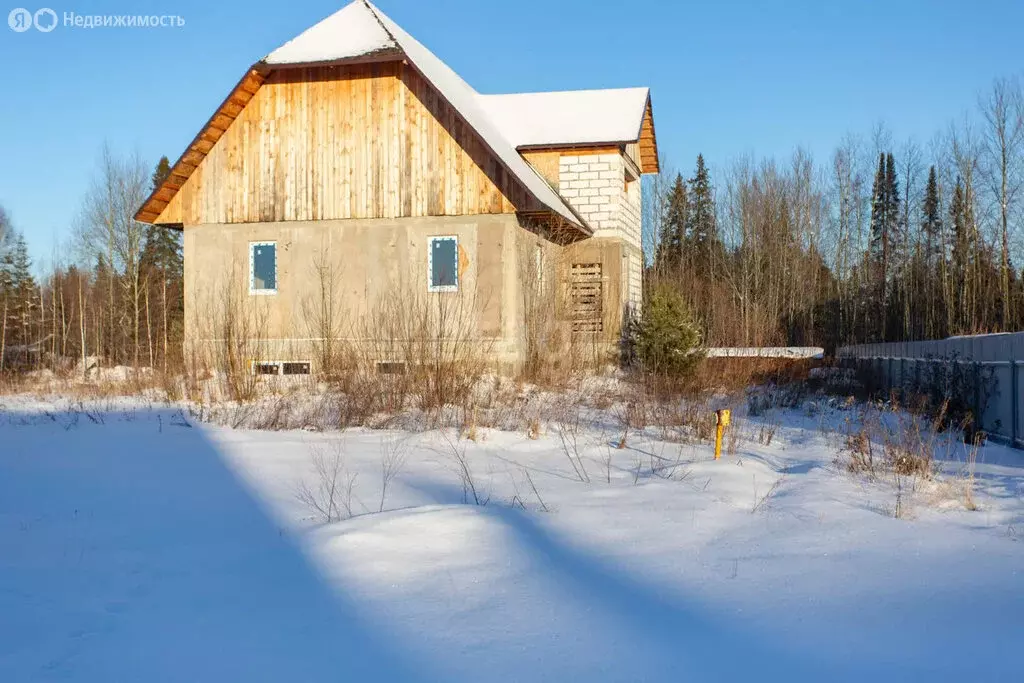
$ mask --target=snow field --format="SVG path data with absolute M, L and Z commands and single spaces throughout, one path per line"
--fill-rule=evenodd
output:
M 738 416 L 736 452 L 715 463 L 708 444 L 665 442 L 653 430 L 629 435 L 624 449 L 615 448 L 620 435 L 585 423 L 576 440 L 589 483 L 580 481 L 552 424 L 538 438 L 480 428 L 476 442 L 438 431 L 257 432 L 196 424 L 178 409 L 128 401 L 78 407 L 18 398 L 5 401 L 0 422 L 0 680 L 153 680 L 651 681 L 672 680 L 1015 680 L 1021 664 L 1015 648 L 1024 632 L 1023 474 L 1020 454 L 990 443 L 979 452 L 973 511 L 964 510 L 948 476 L 913 493 L 905 519 L 891 517 L 892 486 L 847 474 L 833 462 L 846 413 L 826 408 L 816 415 L 775 409 L 759 417 Z M 296 497 L 303 484 L 317 488 L 316 457 L 339 458 L 346 481 L 352 480 L 351 518 L 327 523 Z M 381 506 L 382 454 L 400 443 L 405 458 Z M 460 452 L 484 505 L 466 504 Z M 949 475 L 962 468 L 954 450 L 943 467 Z

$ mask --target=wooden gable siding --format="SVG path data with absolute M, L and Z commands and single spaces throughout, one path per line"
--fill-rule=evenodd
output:
M 505 169 L 463 119 L 413 68 L 399 61 L 380 63 L 280 70 L 273 72 L 169 203 L 156 222 L 185 225 L 242 222 L 482 214 L 537 211 L 542 208 Z
M 648 99 L 641 125 L 639 144 L 640 168 L 643 173 L 656 173 L 660 170 L 654 124 L 652 106 L 649 98 Z

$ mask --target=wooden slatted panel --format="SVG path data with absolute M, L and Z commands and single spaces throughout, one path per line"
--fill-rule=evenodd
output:
M 570 282 L 571 322 L 572 331 L 577 333 L 588 332 L 603 332 L 603 276 L 601 263 L 575 263 L 571 265 Z
M 157 221 L 162 213 L 167 213 L 167 209 L 176 194 L 186 183 L 225 131 L 245 108 L 264 81 L 264 76 L 255 70 L 250 70 L 239 82 L 172 168 L 169 176 L 163 184 L 153 192 L 136 214 L 136 219 L 145 222 L 159 222 L 180 223 L 180 220 L 172 220 Z M 170 213 L 175 213 L 176 209 L 172 209 Z
M 380 63 L 281 70 L 271 73 L 253 98 L 195 168 L 177 178 L 180 186 L 155 222 L 193 224 L 501 213 L 544 210 L 507 172 L 455 110 L 414 69 L 399 61 Z
M 641 130 L 639 142 L 640 154 L 640 168 L 643 173 L 657 173 L 659 170 L 659 164 L 654 124 L 652 106 L 649 98 L 645 108 L 644 117 L 641 126 Z

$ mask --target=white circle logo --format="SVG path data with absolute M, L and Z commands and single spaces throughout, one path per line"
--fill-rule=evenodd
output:
M 26 9 L 22 8 L 15 8 L 9 13 L 8 22 L 11 29 L 16 32 L 24 32 L 31 28 L 33 21 L 32 13 Z
M 44 33 L 48 33 L 54 30 L 57 25 L 57 16 L 55 11 L 49 8 L 43 8 L 36 11 L 33 18 L 34 24 L 37 30 Z

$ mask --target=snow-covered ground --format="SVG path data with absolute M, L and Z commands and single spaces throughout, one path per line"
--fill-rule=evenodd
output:
M 847 420 L 841 410 L 812 416 L 792 410 L 736 420 L 743 435 L 733 453 L 715 462 L 709 446 L 661 442 L 654 433 L 630 434 L 622 450 L 612 429 L 582 428 L 577 441 L 590 484 L 580 480 L 552 426 L 534 441 L 525 434 L 480 429 L 475 442 L 447 433 L 245 431 L 195 424 L 177 409 L 123 401 L 74 408 L 18 398 L 2 400 L 0 412 L 0 681 L 737 681 L 1020 681 L 1024 623 L 1024 455 L 990 443 L 979 452 L 974 512 L 963 509 L 954 483 L 921 485 L 905 505 L 906 518 L 893 518 L 893 487 L 848 475 L 833 463 L 840 438 L 820 428 Z M 323 524 L 295 494 L 319 484 L 313 463 L 338 460 L 342 495 L 355 516 Z M 382 459 L 388 452 L 405 458 L 381 503 Z M 482 505 L 474 505 L 459 463 L 461 452 Z

